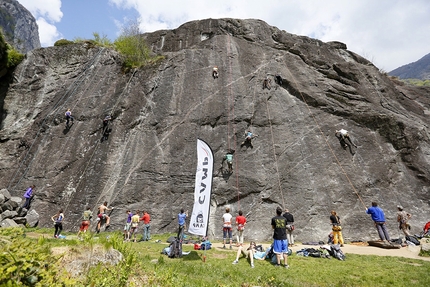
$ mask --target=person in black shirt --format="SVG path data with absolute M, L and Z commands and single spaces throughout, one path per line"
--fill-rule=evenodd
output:
M 287 231 L 286 229 L 287 234 L 287 238 L 289 246 L 293 246 L 294 244 L 294 238 L 293 234 L 294 228 L 294 218 L 292 214 L 290 213 L 288 209 L 286 209 L 284 214 L 282 215 L 286 218 L 287 222 L 287 227 L 286 225 Z
M 340 218 L 334 210 L 331 211 L 330 220 L 332 226 L 333 240 L 334 245 L 339 243 L 342 248 L 344 243 L 344 242 L 341 229 L 342 231 L 340 220 Z
M 281 257 L 283 254 L 284 262 L 284 267 L 289 269 L 289 265 L 287 264 L 288 248 L 288 242 L 286 234 L 287 219 L 282 216 L 282 209 L 279 207 L 277 207 L 276 212 L 277 215 L 271 219 L 271 224 L 274 231 L 273 240 L 274 238 L 273 250 L 277 257 L 277 262 L 276 266 L 280 266 Z

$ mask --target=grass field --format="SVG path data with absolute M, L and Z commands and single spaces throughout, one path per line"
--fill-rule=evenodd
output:
M 230 250 L 215 248 L 206 251 L 194 250 L 192 244 L 183 245 L 183 251 L 191 253 L 178 259 L 171 259 L 161 253 L 162 249 L 167 246 L 166 239 L 173 234 L 155 235 L 147 242 L 123 242 L 121 233 L 117 232 L 103 233 L 91 236 L 82 241 L 75 239 L 73 235 L 66 235 L 67 239 L 62 240 L 51 238 L 52 231 L 47 229 L 31 230 L 26 237 L 20 236 L 12 240 L 19 240 L 18 244 L 23 247 L 31 245 L 34 250 L 40 247 L 40 251 L 61 246 L 74 252 L 83 252 L 97 245 L 102 245 L 106 248 L 111 247 L 119 250 L 124 256 L 122 262 L 114 266 L 100 264 L 90 268 L 86 276 L 78 279 L 65 276 L 63 263 L 55 264 L 60 272 L 52 272 L 53 282 L 50 286 L 232 286 L 388 286 L 427 286 L 430 267 L 430 262 L 421 260 L 409 259 L 399 257 L 369 256 L 348 254 L 345 261 L 333 259 L 305 257 L 294 254 L 289 257 L 289 269 L 276 267 L 269 261 L 255 261 L 255 268 L 251 268 L 248 261 L 244 258 L 240 258 L 238 265 L 231 265 L 236 256 L 236 249 Z M 13 273 L 4 269 L 0 276 L 0 286 L 38 286 L 36 285 L 22 285 L 15 279 L 17 285 L 4 285 Z M 12 242 L 11 235 L 5 234 L 4 229 L 0 229 L 0 243 L 3 250 L 8 250 L 4 240 Z M 7 251 L 3 251 L 0 263 L 6 268 L 10 268 L 8 261 Z M 19 255 L 15 253 L 15 260 L 20 260 L 25 264 L 30 264 L 30 258 L 23 252 L 26 259 L 18 259 Z M 19 253 L 19 249 L 9 251 Z M 161 243 L 154 242 L 161 239 Z M 24 242 L 31 243 L 26 246 Z

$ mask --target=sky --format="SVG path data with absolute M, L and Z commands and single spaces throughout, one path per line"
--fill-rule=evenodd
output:
M 139 21 L 141 32 L 151 32 L 162 29 L 174 29 L 189 21 L 210 18 L 260 19 L 271 25 L 290 33 L 314 38 L 324 41 L 339 41 L 345 43 L 349 50 L 361 55 L 374 63 L 379 69 L 388 72 L 398 67 L 417 61 L 430 52 L 430 0 L 424 0 L 223 0 L 56 0 L 17 0 L 31 12 L 36 19 L 39 27 L 40 42 L 43 47 L 52 46 L 57 39 L 93 39 L 94 32 L 113 41 L 120 35 L 122 27 L 131 21 Z

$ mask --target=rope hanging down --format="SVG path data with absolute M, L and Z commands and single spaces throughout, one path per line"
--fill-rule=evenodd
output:
M 71 84 L 69 88 L 53 107 L 49 113 L 45 116 L 37 133 L 34 137 L 33 141 L 23 159 L 9 182 L 7 189 L 11 191 L 11 185 L 15 179 L 22 166 L 27 159 L 32 148 L 41 132 L 42 132 L 45 123 L 50 115 L 54 113 L 57 109 L 64 104 L 63 99 L 66 98 L 66 99 L 72 96 L 76 90 L 81 84 L 86 76 L 86 72 L 90 69 L 99 57 L 104 50 L 104 48 L 102 48 L 87 65 L 82 72 L 78 78 Z M 35 154 L 22 175 L 18 181 L 13 187 L 14 190 L 19 183 L 20 183 L 22 179 L 26 174 L 31 164 L 34 159 L 36 154 Z
M 290 70 L 286 67 L 287 70 L 295 85 L 296 85 L 296 90 L 300 92 L 299 93 L 308 110 L 310 115 L 325 141 L 333 157 L 336 161 L 340 168 L 342 172 L 345 176 L 353 190 L 364 207 L 366 208 L 366 206 L 363 201 L 361 197 L 357 191 L 348 175 L 339 160 L 335 153 L 324 134 L 318 122 L 312 112 L 305 98 L 300 90 L 299 86 L 295 78 L 292 74 Z

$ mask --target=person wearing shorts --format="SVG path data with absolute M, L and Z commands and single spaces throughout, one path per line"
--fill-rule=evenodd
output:
M 290 268 L 287 262 L 288 250 L 288 242 L 286 233 L 287 223 L 287 219 L 282 216 L 282 209 L 279 207 L 277 207 L 276 212 L 276 216 L 271 219 L 271 224 L 274 231 L 273 240 L 274 238 L 273 250 L 277 258 L 277 262 L 276 266 L 280 266 L 281 257 L 283 256 L 284 260 L 284 268 Z
M 139 217 L 139 212 L 137 209 L 135 213 L 131 218 L 131 237 L 133 237 L 133 241 L 136 242 L 136 235 L 140 218 Z
M 88 229 L 90 225 L 90 221 L 92 217 L 92 212 L 90 207 L 88 207 L 83 213 L 83 219 L 81 223 L 80 228 L 77 235 L 79 239 L 80 232 L 81 233 L 85 233 Z
M 254 254 L 257 252 L 256 247 L 256 243 L 254 242 L 250 242 L 250 244 L 248 248 L 247 249 L 242 245 L 239 246 L 236 257 L 232 264 L 238 264 L 241 253 L 247 258 L 249 258 L 250 262 L 251 268 L 254 268 Z M 264 260 L 264 257 L 263 259 L 260 260 Z
M 124 227 L 124 241 L 130 241 L 130 235 L 131 223 L 131 219 L 133 215 L 131 211 L 129 210 L 126 211 L 127 215 L 127 219 L 126 223 Z

